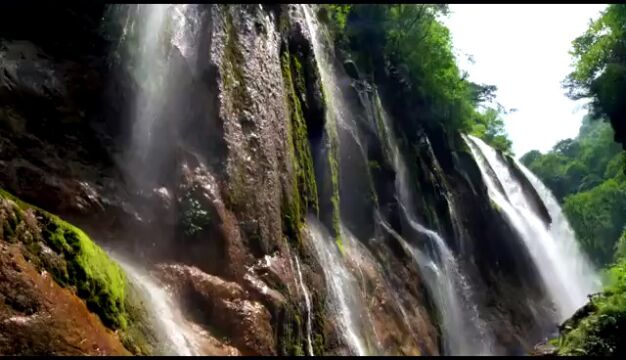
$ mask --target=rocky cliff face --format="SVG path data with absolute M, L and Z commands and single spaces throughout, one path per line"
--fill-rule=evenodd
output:
M 380 103 L 388 109 L 410 168 L 415 205 L 424 224 L 440 233 L 474 282 L 477 303 L 488 316 L 486 320 L 497 338 L 497 353 L 518 353 L 530 348 L 549 324 L 537 324 L 535 310 L 547 308 L 525 252 L 516 241 L 501 241 L 517 236 L 490 202 L 479 170 L 459 135 L 421 125 L 411 108 L 410 94 L 398 95 L 399 76 L 385 66 L 367 80 L 343 54 L 331 54 L 347 117 L 331 124 L 327 115 L 331 93 L 322 80 L 307 21 L 301 5 L 195 5 L 197 58 L 190 62 L 181 49 L 173 46 L 166 80 L 170 85 L 153 135 L 151 188 L 139 187 L 132 170 L 124 161 L 124 149 L 130 140 L 134 99 L 141 85 L 133 77 L 118 43 L 121 30 L 100 5 L 62 7 L 2 5 L 0 39 L 0 186 L 20 198 L 63 217 L 85 230 L 100 245 L 122 252 L 150 269 L 179 299 L 185 318 L 204 333 L 203 351 L 214 354 L 272 355 L 281 354 L 342 354 L 351 352 L 330 299 L 328 282 L 307 230 L 307 214 L 318 217 L 336 240 L 346 264 L 356 279 L 372 334 L 366 336 L 368 352 L 394 355 L 441 354 L 441 323 L 421 271 L 396 237 L 402 233 L 394 170 L 380 123 Z M 0 232 L 0 354 L 117 354 L 154 352 L 147 320 L 129 320 L 127 335 L 117 336 L 110 330 L 124 327 L 113 320 L 124 311 L 90 306 L 90 296 L 58 276 L 47 275 L 56 261 L 64 262 L 76 249 L 51 249 L 64 256 L 29 263 L 29 256 L 45 259 L 46 250 L 32 250 L 32 236 L 47 226 L 27 209 L 17 226 L 12 219 L 15 203 L 4 197 L 1 223 L 19 235 Z M 311 293 L 308 306 L 303 286 Z

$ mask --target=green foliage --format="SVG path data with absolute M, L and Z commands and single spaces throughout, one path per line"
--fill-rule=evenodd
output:
M 512 155 L 512 143 L 510 139 L 508 139 L 504 125 L 504 121 L 501 117 L 501 111 L 492 108 L 488 108 L 483 112 L 476 112 L 472 125 L 471 134 L 480 138 L 495 148 L 511 155 Z
M 592 121 L 588 115 L 583 120 L 578 136 L 574 139 L 565 139 L 556 144 L 550 152 L 542 154 L 535 150 L 522 156 L 521 161 L 540 178 L 552 191 L 555 196 L 561 201 L 567 195 L 582 191 L 588 190 L 598 185 L 604 180 L 616 176 L 617 166 L 615 158 L 621 151 L 619 145 L 613 141 L 613 132 L 608 124 Z M 609 164 L 613 162 L 609 171 Z M 608 170 L 611 176 L 607 176 Z
M 564 83 L 571 97 L 576 98 L 595 96 L 593 89 L 602 83 L 602 77 L 605 73 L 609 65 L 618 65 L 623 63 L 626 48 L 623 40 L 626 33 L 626 7 L 622 4 L 612 4 L 603 12 L 601 17 L 592 22 L 584 34 L 576 38 L 572 43 L 573 48 L 570 53 L 574 60 L 574 71 L 568 75 Z
M 448 6 L 440 4 L 357 4 L 350 6 L 345 31 L 357 62 L 366 72 L 375 73 L 376 69 L 391 64 L 406 81 L 419 109 L 418 120 L 428 126 L 442 125 L 447 130 L 466 132 L 472 132 L 497 148 L 510 152 L 511 144 L 506 135 L 499 111 L 488 109 L 482 112 L 478 110 L 479 104 L 493 100 L 495 96 L 496 86 L 475 84 L 466 80 L 467 74 L 461 73 L 456 62 L 450 32 L 439 18 L 448 14 Z M 333 28 L 343 27 L 343 22 L 338 22 Z M 338 19 L 343 20 L 344 11 L 339 13 Z
M 615 246 L 615 253 L 614 257 L 615 261 L 622 261 L 626 260 L 626 230 L 625 230 L 620 237 Z
M 210 224 L 211 219 L 210 218 L 208 209 L 203 206 L 199 200 L 192 195 L 194 194 L 190 192 L 185 194 L 181 203 L 182 207 L 181 212 L 182 213 L 181 222 L 184 234 L 189 237 L 192 237 L 206 229 Z
M 580 36 L 573 41 L 570 53 L 573 58 L 574 70 L 566 77 L 564 84 L 569 96 L 574 99 L 587 98 L 591 99 L 591 105 L 592 115 L 596 118 L 608 118 L 622 142 L 626 133 L 625 121 L 626 111 L 626 4 L 610 4 L 598 19 L 591 22 L 588 29 Z
M 352 5 L 346 4 L 324 4 L 319 7 L 318 17 L 325 23 L 326 23 L 335 38 L 340 38 L 342 37 L 346 27 L 348 16 L 351 10 Z
M 615 244 L 621 233 L 626 220 L 626 183 L 617 181 L 613 179 L 609 179 L 593 189 L 566 197 L 564 205 L 564 211 L 571 223 L 576 233 L 578 241 L 596 263 L 600 265 L 606 265 L 612 261 Z
M 576 355 L 607 356 L 624 354 L 626 350 L 623 339 L 626 334 L 626 262 L 622 261 L 608 269 L 606 273 L 609 283 L 602 293 L 592 297 L 591 301 L 577 312 L 573 317 L 564 323 L 560 336 L 551 343 L 558 347 L 557 354 L 562 355 Z
M 8 199 L 16 203 L 21 211 L 32 210 L 42 226 L 42 240 L 53 250 L 62 256 L 65 262 L 65 267 L 47 268 L 58 283 L 64 286 L 70 286 L 75 288 L 78 296 L 85 300 L 89 309 L 99 315 L 105 325 L 115 328 L 125 329 L 127 325 L 125 306 L 126 277 L 120 267 L 107 256 L 105 252 L 92 241 L 84 232 L 54 215 L 21 201 L 4 191 L 0 189 L 0 198 Z

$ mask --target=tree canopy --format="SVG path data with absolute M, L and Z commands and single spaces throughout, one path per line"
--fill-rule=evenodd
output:
M 494 100 L 497 89 L 494 85 L 476 84 L 467 80 L 467 74 L 459 69 L 454 53 L 450 31 L 441 21 L 441 17 L 448 15 L 448 7 L 444 4 L 361 4 L 350 5 L 335 4 L 322 6 L 323 17 L 328 20 L 329 26 L 338 44 L 354 44 L 353 48 L 365 49 L 359 53 L 352 53 L 357 63 L 368 71 L 373 73 L 375 67 L 372 63 L 391 64 L 402 72 L 409 81 L 412 93 L 421 105 L 420 120 L 427 124 L 437 123 L 450 130 L 474 134 L 493 146 L 506 152 L 511 152 L 511 142 L 508 138 L 504 126 L 501 110 L 480 106 Z
M 594 118 L 604 118 L 610 121 L 616 133 L 616 140 L 624 144 L 626 140 L 626 4 L 610 4 L 598 19 L 591 22 L 587 31 L 573 41 L 570 53 L 573 58 L 574 69 L 566 78 L 563 83 L 569 97 L 573 99 L 589 98 L 591 102 L 591 113 Z

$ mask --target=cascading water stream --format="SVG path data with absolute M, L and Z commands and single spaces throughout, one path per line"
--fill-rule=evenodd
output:
M 451 355 L 470 354 L 491 354 L 493 347 L 492 337 L 483 321 L 479 317 L 477 305 L 472 302 L 471 287 L 462 274 L 455 258 L 443 239 L 435 232 L 425 227 L 418 222 L 412 205 L 408 173 L 405 162 L 397 144 L 387 115 L 379 102 L 380 113 L 384 132 L 396 174 L 395 184 L 399 203 L 404 217 L 409 227 L 418 234 L 425 236 L 429 241 L 427 245 L 428 255 L 398 235 L 398 240 L 413 257 L 424 276 L 426 284 L 433 296 L 442 319 L 442 325 L 444 333 L 444 348 L 446 353 Z
M 307 222 L 318 258 L 324 269 L 325 275 L 336 312 L 342 320 L 339 325 L 343 327 L 342 335 L 353 352 L 358 355 L 367 355 L 367 348 L 361 330 L 364 324 L 360 324 L 363 316 L 367 310 L 361 302 L 357 282 L 346 267 L 340 254 L 331 236 L 325 232 L 322 225 L 313 217 L 309 217 Z M 327 101 L 326 116 L 326 127 L 333 127 L 344 118 L 340 108 L 335 103 L 340 94 L 334 80 L 332 69 L 325 50 L 319 37 L 320 31 L 308 5 L 301 5 L 310 35 L 314 53 L 324 90 L 330 92 L 326 97 Z M 334 129 L 328 128 L 329 131 L 334 133 Z
M 585 303 L 589 294 L 598 290 L 599 282 L 594 270 L 577 247 L 573 234 L 558 205 L 547 189 L 521 164 L 516 164 L 528 178 L 537 191 L 542 201 L 547 207 L 553 222 L 548 228 L 533 209 L 519 182 L 511 173 L 507 165 L 498 158 L 496 151 L 477 138 L 468 135 L 465 139 L 481 171 L 491 199 L 504 213 L 521 237 L 539 271 L 545 288 L 556 307 L 558 320 L 563 321 Z M 489 175 L 488 167 L 492 169 L 501 185 L 504 193 L 500 191 L 495 182 Z
M 147 167 L 146 161 L 152 139 L 154 123 L 158 116 L 163 99 L 165 63 L 164 57 L 163 39 L 166 26 L 167 12 L 170 5 L 164 4 L 138 4 L 135 9 L 136 13 L 134 17 L 129 16 L 130 20 L 130 29 L 124 28 L 125 34 L 132 30 L 136 31 L 138 47 L 134 56 L 136 62 L 134 75 L 140 89 L 135 100 L 135 113 L 128 154 L 133 157 L 129 160 L 131 167 L 141 171 Z M 138 18 L 142 21 L 137 24 Z
M 544 203 L 552 220 L 552 223 L 549 230 L 555 240 L 557 238 L 557 246 L 561 254 L 567 259 L 579 259 L 571 264 L 575 269 L 575 273 L 582 281 L 581 292 L 585 295 L 598 291 L 602 286 L 600 278 L 587 256 L 580 248 L 576 240 L 574 232 L 562 211 L 556 199 L 549 189 L 531 172 L 522 164 L 515 160 L 517 165 L 529 180 Z
M 307 312 L 307 322 L 306 326 L 307 332 L 307 348 L 310 356 L 315 356 L 312 345 L 311 334 L 312 333 L 311 326 L 311 299 L 309 291 L 304 282 L 300 266 L 299 260 L 297 255 L 294 256 L 298 278 L 298 282 L 303 294 L 305 300 L 305 304 Z
M 367 347 L 364 343 L 361 331 L 363 327 L 362 317 L 366 310 L 361 301 L 357 281 L 346 267 L 332 237 L 325 230 L 323 226 L 316 218 L 309 216 L 307 220 L 307 227 L 318 259 L 323 269 L 329 293 L 332 299 L 331 303 L 334 311 L 341 320 L 336 323 L 343 328 L 342 334 L 351 350 L 357 355 L 362 356 L 367 355 Z
M 194 333 L 184 326 L 186 322 L 181 313 L 179 307 L 166 290 L 154 281 L 150 275 L 135 267 L 115 254 L 109 255 L 120 265 L 127 275 L 132 283 L 142 292 L 143 298 L 146 302 L 147 308 L 154 317 L 157 328 L 153 329 L 159 334 L 162 348 L 166 355 L 173 355 L 184 356 L 199 355 L 193 345 L 194 341 Z
M 197 37 L 200 25 L 197 5 L 173 4 L 137 4 L 135 5 L 114 5 L 114 16 L 122 16 L 124 22 L 120 44 L 125 65 L 137 86 L 136 96 L 133 100 L 133 115 L 130 142 L 127 146 L 122 167 L 133 181 L 140 192 L 148 191 L 157 185 L 155 179 L 159 174 L 152 154 L 155 148 L 163 149 L 162 140 L 155 137 L 155 129 L 163 124 L 165 120 L 162 114 L 171 98 L 170 91 L 171 82 L 168 78 L 172 73 L 171 50 L 176 47 L 188 64 L 197 61 Z M 193 325 L 185 320 L 177 303 L 164 288 L 148 274 L 118 255 L 111 255 L 118 262 L 130 279 L 144 295 L 148 310 L 154 318 L 163 348 L 167 355 L 201 355 L 202 342 L 202 329 L 193 329 Z
M 124 19 L 118 51 L 137 88 L 132 104 L 133 108 L 133 116 L 129 142 L 126 147 L 122 165 L 129 178 L 133 180 L 140 191 L 150 190 L 159 174 L 159 162 L 154 160 L 164 155 L 160 152 L 167 151 L 168 139 L 158 138 L 158 132 L 169 120 L 163 113 L 179 98 L 184 98 L 189 94 L 177 92 L 173 94 L 171 90 L 177 85 L 172 77 L 175 70 L 174 50 L 181 54 L 176 59 L 183 58 L 192 74 L 196 69 L 199 39 L 201 28 L 201 12 L 198 5 L 180 4 L 136 4 L 134 5 L 114 5 L 114 17 Z M 172 129 L 179 129 L 173 121 L 174 128 L 169 128 L 167 136 L 171 136 Z
M 438 265 L 426 256 L 416 256 L 416 260 L 423 270 L 428 266 L 435 270 L 433 275 L 427 281 L 435 297 L 444 320 L 446 351 L 452 354 L 484 354 L 490 352 L 490 337 L 480 322 L 474 305 L 465 310 L 461 303 L 457 290 L 462 287 L 469 292 L 466 280 L 462 278 L 455 260 L 445 243 L 437 234 L 419 225 L 410 211 L 404 211 L 411 226 L 419 233 L 427 236 L 431 241 L 432 251 L 439 260 Z M 342 98 L 334 79 L 331 63 L 319 37 L 321 32 L 317 27 L 310 8 L 304 4 L 303 9 L 306 21 L 311 35 L 313 47 L 324 89 L 329 92 L 331 96 L 327 96 L 328 102 L 327 119 L 335 121 L 327 121 L 327 126 L 339 126 L 350 133 L 362 151 L 362 146 L 352 124 L 345 123 L 346 117 L 342 112 L 342 108 L 337 102 L 341 103 Z M 401 158 L 396 144 L 392 143 L 390 147 L 393 153 L 393 161 L 398 173 L 396 188 L 402 204 L 409 204 L 410 198 L 406 168 Z M 481 339 L 475 340 L 471 338 L 471 334 L 480 334 Z M 388 135 L 390 127 L 385 125 Z M 389 134 L 387 139 L 394 139 Z

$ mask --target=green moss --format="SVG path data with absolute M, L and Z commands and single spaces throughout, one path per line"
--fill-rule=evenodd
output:
M 246 87 L 246 83 L 243 70 L 243 65 L 245 60 L 238 43 L 238 36 L 230 10 L 230 5 L 221 5 L 221 10 L 224 14 L 225 24 L 225 40 L 223 57 L 220 70 L 223 82 L 227 111 L 237 117 L 244 119 L 241 115 L 244 109 L 250 109 L 252 101 Z M 243 167 L 235 165 L 232 171 L 229 183 L 230 191 L 226 194 L 225 199 L 229 208 L 238 209 L 249 200 L 246 195 L 246 177 L 243 171 Z
M 2 226 L 3 230 L 3 236 L 5 240 L 9 242 L 13 242 L 15 238 L 18 224 L 21 222 L 21 212 L 19 209 L 15 209 L 16 211 L 7 214 L 7 219 L 3 222 Z
M 59 273 L 55 274 L 58 282 L 76 287 L 78 296 L 85 300 L 90 310 L 98 314 L 107 326 L 124 329 L 127 325 L 126 314 L 124 307 L 126 280 L 125 275 L 119 266 L 109 258 L 103 250 L 90 240 L 88 236 L 81 230 L 51 214 L 42 214 L 41 219 L 44 225 L 43 232 L 44 239 L 52 249 L 62 254 L 67 262 L 67 274 Z
M 280 332 L 280 336 L 278 336 L 279 348 L 280 355 L 301 356 L 305 355 L 304 348 L 304 342 L 302 322 L 294 304 L 290 303 L 284 310 L 284 318 L 281 323 Z
M 302 99 L 306 98 L 304 96 L 306 93 L 306 84 L 302 65 L 300 61 L 296 55 L 291 55 L 291 68 L 292 68 L 294 90 Z
M 285 81 L 285 86 L 289 97 L 290 123 L 291 142 L 293 147 L 293 153 L 295 160 L 298 188 L 301 200 L 302 209 L 312 208 L 316 213 L 319 211 L 317 189 L 310 146 L 308 139 L 308 131 L 301 104 L 298 94 L 303 97 L 305 93 L 304 77 L 302 71 L 302 67 L 299 60 L 294 56 L 290 56 L 286 50 L 282 57 L 283 76 Z M 291 74 L 295 74 L 294 78 Z
M 380 164 L 375 160 L 371 160 L 367 162 L 370 169 L 375 170 L 380 170 L 381 168 Z
M 623 339 L 626 334 L 626 262 L 622 262 L 608 269 L 609 285 L 603 292 L 592 297 L 589 303 L 578 311 L 568 320 L 564 323 L 559 337 L 551 340 L 550 344 L 556 346 L 558 355 L 575 355 L 606 356 L 624 354 L 626 350 Z
M 17 222 L 14 227 L 20 230 L 15 232 L 17 240 L 21 242 L 27 250 L 23 255 L 38 268 L 47 270 L 59 285 L 73 289 L 80 298 L 84 300 L 89 309 L 100 317 L 104 324 L 113 329 L 119 329 L 122 342 L 127 349 L 136 354 L 152 354 L 157 340 L 152 330 L 153 326 L 147 322 L 147 315 L 142 303 L 133 292 L 128 291 L 132 288 L 121 268 L 81 230 L 56 216 L 20 200 L 0 188 L 0 200 L 11 200 L 13 214 L 7 218 L 15 218 L 7 223 Z M 41 234 L 28 228 L 23 220 L 25 211 L 31 211 L 38 222 L 36 226 L 41 227 Z M 58 255 L 52 256 L 44 254 L 42 246 L 44 244 Z M 3 228 L 8 227 L 3 223 Z
M 141 299 L 142 293 L 129 282 L 127 288 L 126 295 L 125 308 L 127 313 L 128 325 L 126 329 L 120 333 L 120 338 L 123 344 L 128 350 L 137 355 L 151 355 L 165 353 L 163 349 L 159 348 L 160 343 L 155 333 L 155 328 L 151 315 L 146 310 Z
M 93 242 L 84 232 L 54 215 L 21 201 L 5 191 L 0 190 L 0 197 L 14 201 L 21 211 L 31 209 L 42 226 L 42 238 L 43 242 L 62 256 L 66 264 L 66 268 L 58 267 L 49 269 L 58 283 L 64 286 L 71 286 L 75 288 L 79 297 L 85 300 L 89 309 L 99 315 L 105 324 L 113 328 L 125 328 L 127 324 L 124 307 L 126 280 L 125 275 L 118 265 L 109 258 L 104 251 Z M 29 251 L 35 255 L 41 252 L 41 246 L 31 236 L 31 240 L 24 244 Z M 14 229 L 18 226 L 9 220 L 9 227 Z M 44 260 L 43 264 L 47 264 Z
M 233 110 L 238 110 L 240 106 L 250 105 L 250 99 L 246 89 L 243 71 L 243 64 L 245 60 L 239 48 L 237 32 L 233 24 L 232 16 L 226 7 L 225 11 L 225 20 L 226 40 L 224 48 L 224 60 L 222 64 L 222 71 L 225 90 L 232 96 L 234 101 L 233 106 Z
M 490 200 L 490 205 L 495 211 L 500 212 L 501 212 L 501 210 L 497 203 L 495 203 L 490 197 L 489 202 Z
M 316 356 L 324 355 L 326 347 L 325 342 L 325 323 L 327 320 L 325 295 L 320 292 L 313 291 L 312 296 L 312 309 L 311 307 L 312 315 L 312 345 L 314 353 Z
M 300 99 L 305 97 L 305 82 L 301 64 L 296 56 L 290 56 L 288 51 L 284 50 L 281 57 L 282 72 L 287 99 L 290 120 L 287 124 L 288 132 L 288 150 L 295 174 L 291 194 L 284 195 L 283 210 L 283 224 L 289 239 L 296 239 L 299 244 L 301 240 L 300 232 L 304 219 L 304 215 L 309 209 L 318 214 L 319 208 L 317 188 L 311 151 L 308 139 L 308 131 Z

